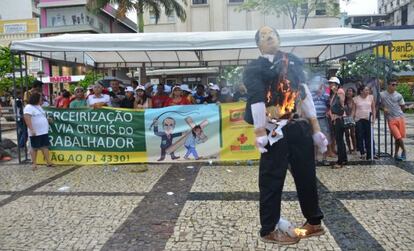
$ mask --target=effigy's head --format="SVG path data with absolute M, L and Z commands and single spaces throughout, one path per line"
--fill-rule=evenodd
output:
M 255 37 L 256 43 L 260 50 L 262 54 L 274 54 L 278 51 L 280 44 L 280 38 L 278 33 L 274 28 L 267 26 L 262 26 L 256 33 Z

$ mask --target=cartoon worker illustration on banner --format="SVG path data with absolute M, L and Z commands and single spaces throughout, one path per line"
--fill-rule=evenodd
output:
M 202 159 L 218 159 L 218 153 L 217 151 L 220 147 L 220 125 L 219 106 L 215 105 L 192 106 L 175 106 L 152 110 L 147 110 L 145 116 L 147 132 L 146 131 L 147 142 L 147 151 L 148 161 L 156 161 L 160 162 L 165 161 L 190 161 Z M 154 142 L 159 142 L 159 144 L 154 144 Z

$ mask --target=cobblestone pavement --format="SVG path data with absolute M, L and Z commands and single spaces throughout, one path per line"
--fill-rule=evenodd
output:
M 355 161 L 343 169 L 333 170 L 328 167 L 318 167 L 317 172 L 320 203 L 325 216 L 324 223 L 326 234 L 320 237 L 303 240 L 293 246 L 281 246 L 263 243 L 258 238 L 257 233 L 259 229 L 258 206 L 257 165 L 210 165 L 206 163 L 162 165 L 140 165 L 98 166 L 65 166 L 53 168 L 41 167 L 35 172 L 31 171 L 30 166 L 5 163 L 0 164 L 0 250 L 202 250 L 413 250 L 414 242 L 414 157 L 414 118 L 412 115 L 407 122 L 408 133 L 406 143 L 409 156 L 406 162 L 398 163 L 391 159 L 382 158 L 374 163 Z M 298 203 L 295 186 L 292 177 L 288 172 L 283 193 L 282 215 L 299 226 L 304 220 Z

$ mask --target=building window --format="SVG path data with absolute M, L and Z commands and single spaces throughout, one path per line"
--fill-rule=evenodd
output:
M 319 16 L 326 15 L 326 3 L 318 3 L 316 7 L 315 14 L 315 15 Z
M 245 1 L 243 0 L 229 0 L 229 3 L 242 3 Z
M 194 5 L 207 4 L 207 0 L 192 0 L 192 4 Z
M 175 16 L 173 12 L 171 15 L 167 16 L 167 22 L 172 23 L 176 22 L 175 21 Z
M 150 11 L 149 16 L 149 23 L 152 24 L 156 24 L 156 17 L 154 12 Z
M 407 5 L 403 7 L 402 6 L 401 13 L 401 25 L 407 25 L 408 14 Z

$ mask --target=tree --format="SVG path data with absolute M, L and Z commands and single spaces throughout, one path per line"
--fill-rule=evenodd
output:
M 340 68 L 336 75 L 342 78 L 347 81 L 351 81 L 362 80 L 371 78 L 388 79 L 396 73 L 403 71 L 411 71 L 414 69 L 414 65 L 406 61 L 393 61 L 389 59 L 376 56 L 372 54 L 363 54 L 358 56 L 353 60 L 349 60 L 343 63 Z
M 156 22 L 157 24 L 161 14 L 161 9 L 164 9 L 164 13 L 169 16 L 175 13 L 181 21 L 186 21 L 186 13 L 184 7 L 179 3 L 181 2 L 187 7 L 187 0 L 88 0 L 87 7 L 91 10 L 95 12 L 104 7 L 108 4 L 116 5 L 118 6 L 117 13 L 117 17 L 125 17 L 126 13 L 135 10 L 137 14 L 137 22 L 139 34 L 144 32 L 144 11 L 148 10 L 155 15 Z
M 13 82 L 11 78 L 10 77 L 13 71 L 13 68 L 11 62 L 11 52 L 9 48 L 7 47 L 0 47 L 0 91 L 8 91 L 13 86 Z M 15 56 L 15 65 L 19 65 L 20 62 L 18 56 Z M 21 82 L 21 79 L 16 78 L 18 84 Z
M 292 28 L 295 29 L 298 23 L 298 19 L 303 15 L 303 23 L 302 28 L 305 28 L 306 24 L 311 13 L 312 13 L 319 7 L 323 7 L 320 9 L 324 9 L 327 15 L 335 16 L 339 14 L 339 4 L 334 0 L 248 0 L 237 9 L 240 11 L 246 10 L 249 11 L 255 10 L 259 11 L 264 14 L 274 14 L 278 16 L 278 17 L 283 14 L 288 16 L 291 22 Z

